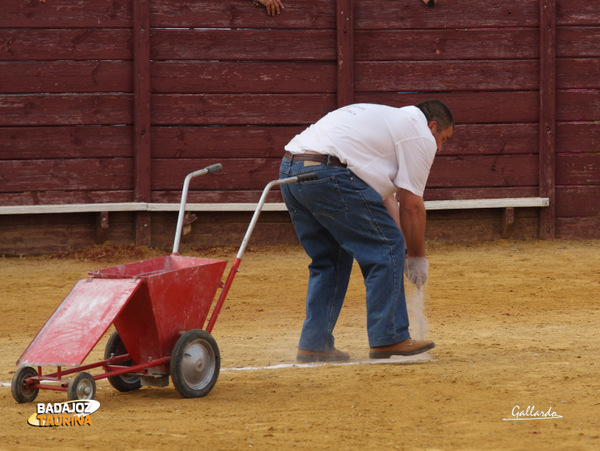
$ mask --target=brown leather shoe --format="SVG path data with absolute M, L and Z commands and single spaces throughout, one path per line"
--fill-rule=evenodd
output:
M 425 340 L 416 340 L 408 339 L 395 344 L 385 346 L 371 347 L 369 355 L 370 359 L 387 359 L 394 355 L 398 355 L 409 356 L 425 352 L 435 347 L 434 342 Z
M 298 348 L 297 361 L 301 363 L 321 362 L 344 361 L 349 360 L 350 357 L 348 353 L 339 350 L 335 348 L 327 351 L 315 351 L 303 349 Z

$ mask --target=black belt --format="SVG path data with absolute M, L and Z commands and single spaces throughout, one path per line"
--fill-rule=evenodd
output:
M 345 168 L 348 166 L 341 162 L 337 157 L 329 155 L 315 154 L 301 153 L 303 154 L 294 154 L 286 150 L 284 157 L 292 161 L 310 161 L 325 164 L 337 166 Z

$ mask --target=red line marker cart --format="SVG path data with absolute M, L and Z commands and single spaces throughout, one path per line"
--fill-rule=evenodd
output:
M 178 252 L 189 185 L 192 178 L 221 171 L 221 163 L 187 174 L 184 182 L 172 255 L 88 272 L 89 277 L 78 281 L 38 333 L 17 362 L 18 369 L 13 376 L 11 388 L 14 399 L 21 403 L 34 401 L 40 389 L 66 391 L 69 400 L 93 399 L 96 391 L 96 380 L 107 378 L 112 386 L 122 392 L 139 389 L 142 385 L 167 386 L 170 378 L 182 396 L 190 398 L 207 396 L 216 383 L 220 368 L 220 351 L 211 332 L 240 265 L 242 257 L 266 199 L 268 193 L 273 186 L 314 179 L 316 175 L 310 174 L 271 181 L 264 189 L 240 248 L 225 282 L 221 281 L 227 261 L 179 256 Z M 112 324 L 116 329 L 107 341 L 103 361 L 83 365 L 83 362 Z M 218 288 L 222 289 L 209 317 L 209 313 Z M 104 372 L 93 376 L 88 370 L 100 367 Z M 46 373 L 41 370 L 47 366 L 56 367 L 56 371 Z

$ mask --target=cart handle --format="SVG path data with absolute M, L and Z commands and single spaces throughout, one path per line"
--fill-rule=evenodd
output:
M 317 173 L 305 173 L 297 176 L 270 181 L 264 189 L 260 199 L 235 260 L 232 265 L 225 283 L 205 329 L 209 334 L 211 332 L 236 274 L 239 270 L 241 260 L 257 222 L 263 206 L 265 204 L 267 196 L 272 187 L 285 184 L 319 179 Z
M 182 194 L 175 236 L 172 254 L 178 254 L 182 231 L 188 192 L 191 179 L 198 176 L 222 171 L 222 164 L 218 163 L 205 167 L 204 169 L 198 170 L 188 174 L 185 178 L 182 191 Z
M 237 255 L 237 258 L 241 260 L 257 222 L 259 216 L 266 201 L 268 194 L 272 187 L 295 182 L 301 183 L 301 182 L 318 179 L 318 174 L 314 173 L 309 173 L 301 174 L 297 176 L 274 180 L 267 184 L 264 189 L 243 240 Z

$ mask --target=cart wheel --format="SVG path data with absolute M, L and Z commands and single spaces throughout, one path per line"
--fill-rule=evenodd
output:
M 110 377 L 108 377 L 109 383 L 117 390 L 121 392 L 133 391 L 139 389 L 141 386 L 141 379 L 139 375 L 132 373 L 128 373 Z M 108 359 L 113 355 L 117 356 L 125 354 L 128 352 L 123 344 L 117 331 L 114 331 L 109 338 L 105 348 L 104 359 Z M 122 362 L 121 365 L 128 366 L 134 365 L 132 361 L 128 360 L 129 361 Z
M 95 381 L 92 375 L 86 372 L 81 372 L 76 377 L 71 379 L 68 384 L 67 391 L 68 398 L 70 401 L 75 400 L 89 400 L 93 399 L 96 391 L 96 386 Z
M 187 332 L 180 337 L 176 343 L 171 356 L 170 367 L 171 377 L 174 385 L 181 395 L 187 398 L 205 397 L 212 389 L 218 377 L 220 368 L 220 353 L 216 341 L 207 331 L 195 329 Z
M 11 386 L 11 391 L 15 400 L 20 403 L 32 402 L 38 396 L 39 389 L 30 389 L 26 381 L 29 378 L 38 376 L 38 372 L 32 367 L 20 367 L 15 373 L 12 379 Z

